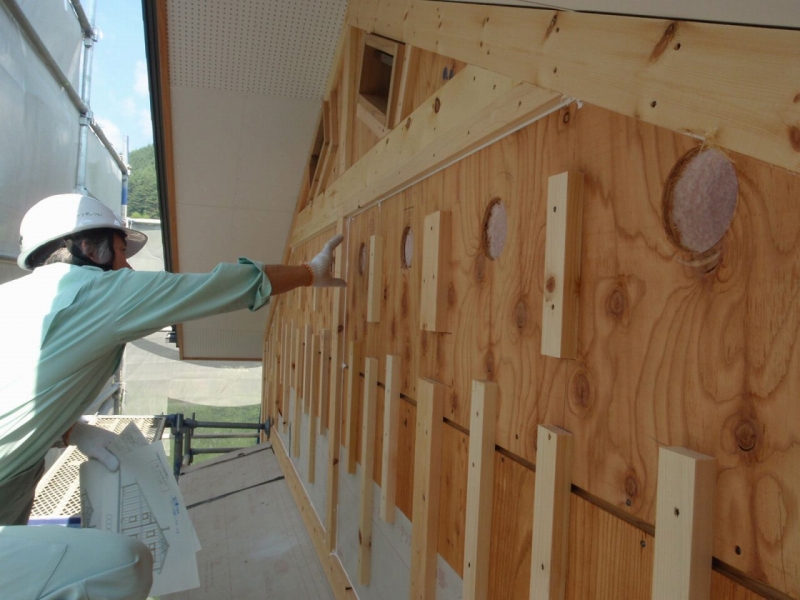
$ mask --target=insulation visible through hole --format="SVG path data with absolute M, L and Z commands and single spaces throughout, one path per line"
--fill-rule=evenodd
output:
M 484 224 L 484 241 L 487 255 L 493 260 L 498 258 L 502 252 L 505 246 L 508 232 L 507 213 L 503 202 L 499 199 L 494 199 L 490 205 L 487 211 Z
M 367 255 L 366 244 L 362 243 L 360 247 L 359 253 L 358 268 L 359 275 L 363 275 L 366 269 Z
M 406 226 L 403 232 L 402 239 L 401 258 L 402 268 L 407 269 L 411 267 L 413 255 L 413 244 L 414 240 L 413 231 L 410 226 Z
M 704 149 L 700 147 L 692 150 L 679 160 L 668 177 L 664 193 L 664 215 L 667 232 L 678 245 L 687 250 L 702 253 L 714 247 L 723 237 L 729 228 L 732 221 L 738 194 L 738 182 L 734 166 L 727 156 L 715 148 Z

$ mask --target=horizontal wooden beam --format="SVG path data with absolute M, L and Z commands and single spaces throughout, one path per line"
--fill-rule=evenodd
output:
M 421 180 L 477 150 L 559 107 L 563 101 L 561 95 L 476 67 L 468 66 L 457 74 L 333 183 L 297 216 L 290 243 L 292 247 L 312 237 L 333 224 L 337 217 L 346 217 Z
M 800 75 L 800 31 L 514 7 L 413 0 L 352 0 L 348 15 L 350 25 L 586 101 L 621 114 L 673 130 L 702 137 L 723 147 L 800 173 L 800 103 L 797 98 Z

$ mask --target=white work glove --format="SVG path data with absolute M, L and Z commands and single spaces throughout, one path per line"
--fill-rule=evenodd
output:
M 117 457 L 108 450 L 108 446 L 114 442 L 117 438 L 117 434 L 107 430 L 87 424 L 81 421 L 77 421 L 71 430 L 69 436 L 69 443 L 76 446 L 80 451 L 88 457 L 99 460 L 103 465 L 111 471 L 116 471 L 119 467 L 119 461 Z
M 345 287 L 346 283 L 343 279 L 335 278 L 331 276 L 330 272 L 333 259 L 333 250 L 343 241 L 343 234 L 338 234 L 329 240 L 319 254 L 306 264 L 312 275 L 312 286 L 317 287 Z

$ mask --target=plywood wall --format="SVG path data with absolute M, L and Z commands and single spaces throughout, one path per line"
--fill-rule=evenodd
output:
M 680 445 L 717 458 L 713 554 L 719 566 L 712 579 L 713 598 L 739 598 L 774 597 L 800 598 L 798 495 L 800 491 L 800 353 L 796 349 L 800 325 L 800 219 L 795 206 L 800 187 L 797 174 L 730 151 L 740 188 L 733 223 L 709 261 L 684 252 L 666 233 L 662 203 L 663 188 L 675 164 L 701 141 L 588 103 L 573 102 L 367 209 L 342 216 L 345 236 L 341 258 L 347 283 L 343 326 L 333 334 L 343 350 L 353 341 L 362 343 L 363 356 L 378 359 L 378 385 L 383 389 L 387 354 L 401 357 L 400 414 L 396 507 L 412 520 L 417 382 L 422 376 L 446 385 L 437 552 L 461 576 L 463 568 L 470 391 L 473 379 L 495 381 L 499 386 L 490 562 L 490 598 L 528 597 L 538 424 L 556 424 L 574 434 L 567 589 L 567 598 L 649 598 L 652 580 L 658 448 Z M 541 354 L 543 280 L 548 177 L 566 171 L 583 173 L 584 193 L 577 359 L 554 358 Z M 422 331 L 420 317 L 424 218 L 437 211 L 448 211 L 452 219 L 447 264 L 446 324 L 441 332 Z M 332 327 L 333 291 L 298 290 L 279 299 L 267 336 L 268 347 L 280 349 L 286 323 L 318 332 Z M 463 63 L 415 48 L 405 96 L 408 114 L 449 81 L 441 73 L 463 68 Z M 367 322 L 370 237 L 383 237 L 379 323 Z M 497 258 L 488 257 L 485 236 L 487 210 L 500 201 L 508 214 L 505 246 Z M 358 162 L 380 139 L 351 114 L 352 162 Z M 349 426 L 358 432 L 349 451 L 361 456 L 362 392 L 355 393 L 353 411 L 341 410 L 342 444 Z M 333 227 L 292 248 L 291 262 L 309 260 L 333 232 Z M 373 480 L 380 486 L 384 396 L 378 393 Z M 411 266 L 403 265 L 403 234 L 409 227 L 414 236 Z M 334 365 L 334 377 L 356 369 L 360 390 L 363 364 Z M 270 382 L 281 369 L 272 369 L 265 388 L 282 397 L 281 384 Z M 336 83 L 341 93 L 350 83 L 343 78 Z M 330 400 L 347 405 L 345 395 Z M 740 574 L 736 582 L 721 572 Z

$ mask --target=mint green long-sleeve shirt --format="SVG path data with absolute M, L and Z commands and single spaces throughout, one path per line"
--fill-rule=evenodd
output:
M 125 344 L 176 323 L 245 308 L 255 311 L 268 302 L 272 286 L 259 263 L 240 258 L 239 264 L 221 264 L 209 274 L 175 274 L 163 272 L 138 272 L 126 269 L 105 272 L 97 268 L 55 264 L 37 268 L 31 275 L 0 286 L 0 483 L 36 464 L 93 401 L 119 366 Z

